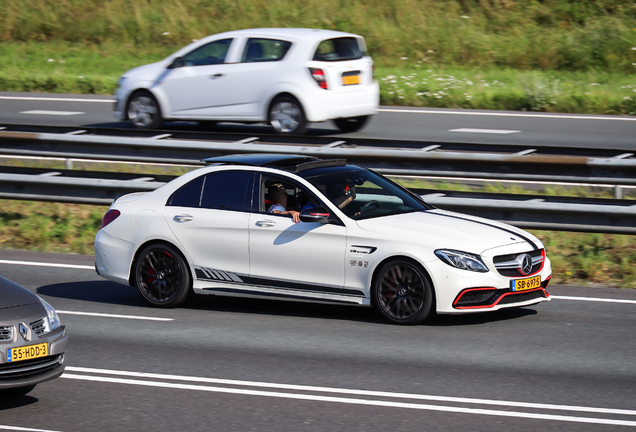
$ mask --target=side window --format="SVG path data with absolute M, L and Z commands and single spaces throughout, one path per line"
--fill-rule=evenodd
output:
M 261 190 L 259 207 L 261 213 L 269 212 L 273 205 L 279 205 L 283 207 L 288 211 L 292 210 L 296 211 L 300 211 L 305 208 L 314 207 L 322 205 L 319 199 L 298 185 L 288 180 L 276 177 L 266 177 L 264 176 L 261 181 Z
M 183 64 L 186 66 L 197 66 L 219 64 L 224 63 L 226 55 L 227 55 L 232 39 L 224 39 L 211 42 L 198 48 L 183 56 Z
M 251 200 L 253 177 L 252 173 L 244 171 L 224 171 L 226 172 L 213 173 L 206 176 L 205 179 L 201 201 L 201 207 L 211 209 L 217 209 L 239 211 L 251 211 Z
M 199 177 L 191 181 L 183 186 L 172 194 L 167 203 L 168 206 L 191 207 L 200 207 L 202 188 L 205 176 L 199 176 Z
M 313 60 L 318 61 L 342 61 L 360 59 L 364 55 L 356 38 L 352 37 L 344 37 L 342 38 L 336 38 L 322 41 L 317 48 Z
M 279 61 L 283 59 L 291 46 L 291 42 L 279 40 L 256 38 L 249 38 L 246 44 L 242 57 L 242 62 L 260 62 Z

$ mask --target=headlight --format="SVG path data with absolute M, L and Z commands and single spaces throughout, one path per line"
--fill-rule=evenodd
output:
M 478 272 L 488 272 L 489 270 L 482 260 L 480 256 L 478 255 L 465 252 L 453 250 L 447 250 L 441 249 L 435 251 L 436 256 L 449 265 L 456 268 L 466 270 Z
M 47 315 L 45 322 L 46 322 L 46 332 L 52 331 L 58 328 L 61 324 L 58 316 L 55 310 L 49 303 L 44 300 L 40 298 L 41 303 L 45 308 Z
M 117 82 L 117 86 L 118 88 L 122 86 L 126 79 L 126 77 L 125 76 L 121 76 L 118 80 Z

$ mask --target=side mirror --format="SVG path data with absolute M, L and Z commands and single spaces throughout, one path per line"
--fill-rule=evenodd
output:
M 301 211 L 299 216 L 301 222 L 326 223 L 330 220 L 331 215 L 328 210 L 322 207 L 312 207 Z
M 173 60 L 173 62 L 166 68 L 169 69 L 173 69 L 183 67 L 184 65 L 183 57 L 178 57 Z

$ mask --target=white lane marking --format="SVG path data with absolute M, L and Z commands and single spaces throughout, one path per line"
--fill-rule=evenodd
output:
M 459 115 L 486 116 L 509 117 L 551 118 L 560 119 L 602 120 L 617 121 L 636 121 L 636 117 L 589 116 L 581 115 L 577 116 L 564 114 L 550 114 L 528 113 L 510 113 L 506 112 L 498 113 L 474 112 L 470 111 L 440 111 L 415 109 L 411 110 L 407 109 L 401 109 L 379 108 L 379 112 L 407 113 L 424 114 Z M 0 96 L 0 100 L 48 101 L 72 102 L 107 103 L 115 103 L 116 99 L 92 99 L 72 98 L 50 97 L 5 96 Z
M 459 413 L 495 416 L 572 422 L 596 424 L 603 424 L 629 426 L 636 427 L 636 421 L 632 421 L 608 419 L 532 413 L 455 407 L 374 400 L 299 394 L 215 387 L 186 384 L 178 384 L 161 382 L 79 375 L 64 373 L 61 378 L 111 383 L 186 390 L 204 391 L 211 392 L 291 399 L 325 402 L 411 409 Z
M 0 100 L 13 100 L 36 101 L 45 101 L 68 102 L 81 102 L 104 103 L 112 103 L 116 101 L 113 99 L 87 99 L 75 98 L 37 97 L 26 97 L 4 96 L 0 96 Z
M 126 315 L 112 314 L 99 313 L 85 312 L 73 311 L 57 310 L 58 315 L 59 314 L 75 315 L 88 316 L 100 317 L 111 318 L 115 318 L 128 319 L 139 320 L 162 321 L 174 321 L 174 319 L 157 317 L 139 316 Z
M 467 398 L 426 395 L 363 390 L 284 384 L 246 381 L 188 376 L 122 371 L 66 366 L 67 371 L 108 375 L 124 376 L 138 378 L 147 378 L 165 380 L 177 380 L 189 382 L 220 384 L 239 386 L 259 387 L 299 391 L 307 391 L 328 393 L 347 394 L 363 396 L 382 397 L 431 401 L 501 406 L 583 412 L 625 415 L 636 415 L 636 410 L 630 410 L 602 408 L 534 403 Z
M 35 266 L 50 267 L 63 268 L 74 269 L 91 270 L 95 270 L 95 266 L 78 265 L 55 263 L 38 262 L 22 261 L 4 260 L 0 260 L 0 264 L 18 265 Z
M 551 298 L 561 300 L 585 301 L 596 302 L 618 303 L 631 304 L 636 304 L 636 300 L 614 299 L 597 298 L 585 297 L 576 297 L 564 296 L 550 295 Z
M 462 111 L 445 111 L 423 110 L 414 110 L 384 109 L 380 109 L 377 111 L 384 112 L 402 113 L 423 114 L 458 115 L 481 116 L 508 117 L 520 117 L 539 118 L 562 119 L 589 120 L 629 121 L 636 121 L 636 117 L 621 117 L 599 116 L 592 116 L 578 115 L 578 116 L 563 114 L 545 114 L 523 113 L 514 113 L 502 112 L 502 113 Z
M 5 425 L 0 425 L 0 430 L 22 431 L 27 432 L 61 432 L 59 431 L 47 430 L 43 429 L 39 429 L 22 427 Z
M 522 132 L 518 130 L 512 130 L 490 129 L 468 128 L 459 128 L 457 129 L 452 129 L 448 131 L 451 132 L 472 133 L 495 134 L 510 134 Z
M 23 111 L 19 113 L 24 114 L 45 115 L 64 116 L 69 116 L 85 114 L 84 112 L 64 111 L 42 110 L 30 110 L 28 111 Z

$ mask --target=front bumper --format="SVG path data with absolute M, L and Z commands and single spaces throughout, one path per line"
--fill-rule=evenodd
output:
M 7 362 L 5 349 L 0 356 L 0 390 L 20 387 L 34 385 L 57 378 L 63 373 L 66 365 L 65 356 L 69 343 L 64 324 L 57 329 L 40 338 L 36 343 L 49 342 L 49 356 L 16 362 Z

